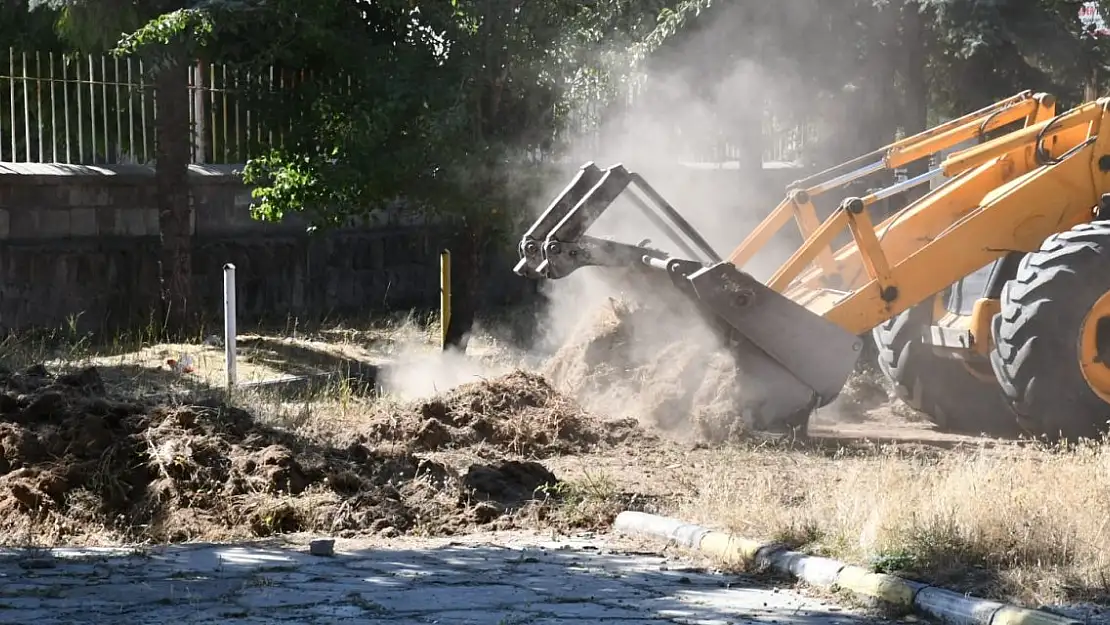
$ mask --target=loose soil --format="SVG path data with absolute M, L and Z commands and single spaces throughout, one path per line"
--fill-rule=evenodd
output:
M 285 400 L 254 398 L 251 411 L 214 401 L 165 402 L 117 391 L 107 370 L 58 375 L 41 368 L 0 373 L 0 539 L 7 543 L 96 543 L 240 538 L 292 532 L 376 538 L 458 533 L 517 527 L 605 529 L 616 513 L 628 508 L 668 514 L 765 540 L 782 540 L 799 549 L 989 597 L 1035 605 L 1110 600 L 1109 535 L 1110 443 L 1063 449 L 945 434 L 887 395 L 882 383 L 864 374 L 852 379 L 841 399 L 816 414 L 809 443 L 753 443 L 728 406 L 742 378 L 720 361 L 691 323 L 660 325 L 674 315 L 614 301 L 538 374 L 518 371 L 467 384 L 429 399 L 404 403 L 338 395 L 291 407 Z M 698 407 L 724 406 L 706 418 Z
M 586 320 L 543 368 L 543 373 L 560 389 L 594 412 L 638 417 L 647 424 L 674 434 L 693 435 L 712 442 L 741 441 L 752 424 L 744 420 L 740 402 L 744 385 L 743 377 L 730 354 L 720 346 L 717 338 L 698 318 L 693 308 L 676 302 L 669 308 L 642 305 L 635 301 L 610 299 L 594 314 Z
M 646 425 L 689 440 L 718 444 L 751 440 L 753 432 L 770 424 L 755 422 L 744 396 L 755 388 L 733 356 L 688 302 L 668 300 L 665 305 L 610 298 L 580 326 L 544 366 L 542 372 L 556 387 L 595 413 L 637 416 Z M 835 403 L 825 408 L 823 414 L 837 413 L 836 420 L 848 420 L 889 402 L 892 396 L 875 374 L 861 372 L 851 377 Z
M 558 498 L 559 479 L 539 463 L 515 457 L 522 451 L 540 454 L 589 452 L 625 440 L 636 431 L 630 423 L 604 424 L 592 419 L 572 402 L 556 394 L 539 376 L 518 372 L 492 381 L 469 384 L 428 402 L 400 407 L 390 418 L 375 414 L 366 429 L 342 445 L 325 445 L 260 423 L 247 411 L 212 400 L 177 405 L 113 396 L 94 367 L 58 376 L 39 365 L 21 372 L 0 371 L 0 536 L 10 544 L 33 534 L 36 540 L 129 541 L 173 541 L 267 535 L 292 532 L 453 533 L 488 524 L 512 525 L 511 514 Z M 460 472 L 416 452 L 480 444 L 488 461 L 474 463 Z
M 381 406 L 370 419 L 369 431 L 359 437 L 360 442 L 378 444 L 387 443 L 399 445 L 411 452 L 422 452 L 466 448 L 486 457 L 510 454 L 542 458 L 611 446 L 644 434 L 635 420 L 602 421 L 587 413 L 573 400 L 558 392 L 539 374 L 515 371 L 506 375 L 486 381 L 464 384 L 450 392 L 423 402 L 413 402 L 397 407 Z

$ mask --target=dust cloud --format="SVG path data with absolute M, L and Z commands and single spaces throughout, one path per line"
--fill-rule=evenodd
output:
M 745 379 L 722 334 L 662 276 L 647 276 L 642 268 L 621 269 L 587 267 L 562 280 L 543 283 L 548 306 L 541 323 L 540 346 L 549 358 L 542 371 L 559 389 L 572 395 L 588 409 L 613 416 L 635 416 L 665 430 L 716 440 L 733 438 L 754 424 L 743 398 L 759 381 Z M 644 177 L 705 239 L 718 255 L 725 258 L 782 198 L 789 171 L 769 180 L 763 165 L 764 95 L 784 88 L 782 79 L 755 62 L 707 55 L 704 41 L 720 41 L 719 33 L 707 32 L 702 39 L 694 38 L 678 56 L 697 55 L 732 64 L 712 88 L 698 87 L 687 69 L 652 69 L 643 80 L 645 87 L 631 106 L 601 124 L 597 138 L 571 148 L 565 177 L 537 207 L 540 211 L 555 197 L 581 164 L 591 161 L 603 168 L 619 163 Z M 590 235 L 633 244 L 643 242 L 682 259 L 688 257 L 629 201 L 620 199 L 589 228 Z M 757 277 L 766 278 L 794 248 L 780 241 L 744 269 Z M 728 153 L 713 152 L 725 139 L 732 146 Z
M 672 64 L 652 67 L 636 79 L 642 89 L 630 103 L 603 118 L 594 132 L 572 143 L 559 166 L 564 172 L 531 206 L 536 218 L 560 192 L 581 165 L 591 161 L 603 168 L 619 163 L 642 176 L 725 258 L 783 197 L 786 185 L 794 179 L 790 167 L 764 167 L 765 150 L 772 161 L 791 157 L 775 151 L 777 137 L 765 143 L 768 109 L 788 118 L 787 107 L 777 107 L 803 90 L 778 68 L 721 53 L 720 46 L 730 45 L 735 18 L 725 14 L 671 54 Z M 750 396 L 773 394 L 744 371 L 720 330 L 658 272 L 647 272 L 643 267 L 615 268 L 586 267 L 561 280 L 544 282 L 540 288 L 546 301 L 529 360 L 542 362 L 538 369 L 559 389 L 592 411 L 615 418 L 632 416 L 676 433 L 717 440 L 734 438 L 754 424 Z M 387 388 L 408 399 L 445 391 L 461 383 L 505 373 L 461 354 L 410 350 L 404 362 L 385 381 Z M 686 254 L 626 199 L 620 199 L 588 229 L 590 235 L 633 244 L 644 242 L 682 259 Z M 768 277 L 801 242 L 789 231 L 743 269 L 762 279 Z M 710 62 L 716 79 L 709 88 L 699 72 Z M 628 70 L 614 67 L 612 75 Z
M 389 366 L 384 368 L 379 375 L 378 383 L 383 393 L 390 397 L 403 402 L 425 399 L 450 391 L 461 385 L 504 375 L 512 371 L 510 367 L 475 359 L 456 349 L 441 350 L 431 349 L 425 344 L 410 343 L 402 345 Z

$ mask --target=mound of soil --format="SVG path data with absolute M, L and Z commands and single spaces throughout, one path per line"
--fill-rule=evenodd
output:
M 248 412 L 215 401 L 175 406 L 125 400 L 107 393 L 96 368 L 56 377 L 40 366 L 19 373 L 0 371 L 0 537 L 17 542 L 29 532 L 50 540 L 71 537 L 168 541 L 308 531 L 335 533 L 372 531 L 392 533 L 413 530 L 447 533 L 495 519 L 528 503 L 540 487 L 557 483 L 555 476 L 536 463 L 498 462 L 474 467 L 461 476 L 442 464 L 415 456 L 410 450 L 390 450 L 364 437 L 340 448 L 324 446 L 257 422 Z M 531 445 L 555 445 L 588 438 L 580 412 L 533 378 L 519 375 L 504 381 L 466 388 L 426 407 L 427 419 L 438 419 L 446 426 L 489 438 L 509 436 L 507 429 L 482 415 L 520 412 L 546 421 L 547 438 L 533 437 Z M 514 383 L 532 391 L 519 397 L 511 392 Z M 546 417 L 535 412 L 544 408 L 562 407 Z
M 866 369 L 854 373 L 847 381 L 841 392 L 833 402 L 818 412 L 818 416 L 832 421 L 847 422 L 862 422 L 868 420 L 868 412 L 876 408 L 892 405 L 894 397 L 893 391 L 888 388 L 889 384 L 880 372 Z
M 516 371 L 500 377 L 462 385 L 429 401 L 413 402 L 392 410 L 385 410 L 374 418 L 370 431 L 360 439 L 364 443 L 399 443 L 412 452 L 478 447 L 477 451 L 541 457 L 588 451 L 599 446 L 616 444 L 640 433 L 636 420 L 601 421 L 586 413 L 578 403 L 557 391 L 541 375 L 523 371 Z
M 692 433 L 700 438 L 714 442 L 744 438 L 754 424 L 744 416 L 741 402 L 744 386 L 743 376 L 730 352 L 724 349 L 716 335 L 701 321 L 692 307 L 660 306 L 610 298 L 593 317 L 589 318 L 548 362 L 542 372 L 561 390 L 573 396 L 589 410 L 600 413 L 638 416 L 667 431 Z

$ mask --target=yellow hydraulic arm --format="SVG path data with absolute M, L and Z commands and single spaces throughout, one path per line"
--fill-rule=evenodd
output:
M 787 196 L 728 257 L 722 258 L 689 223 L 640 176 L 618 164 L 604 170 L 589 162 L 521 237 L 517 275 L 559 280 L 584 267 L 634 267 L 687 296 L 726 336 L 747 379 L 748 410 L 770 423 L 789 421 L 835 399 L 855 367 L 863 347 L 862 335 L 1009 253 L 1036 251 L 1049 236 L 1093 219 L 1104 191 L 1110 191 L 1110 131 L 1101 133 L 1110 99 L 1092 101 L 1058 115 L 1053 97 L 1027 91 L 792 184 Z M 659 249 L 589 236 L 587 230 L 621 193 L 666 233 L 683 257 Z M 935 169 L 861 197 L 846 198 L 823 223 L 818 217 L 813 199 L 876 173 L 918 162 L 977 137 L 978 145 L 952 154 Z M 804 243 L 763 283 L 744 268 L 791 219 L 798 224 Z M 868 206 L 943 177 L 943 184 L 876 225 L 870 217 Z M 833 241 L 847 228 L 851 241 L 835 250 Z M 1019 127 L 989 141 L 986 135 Z
M 793 216 L 806 242 L 774 273 L 767 286 L 853 334 L 861 334 L 927 299 L 994 260 L 1012 251 L 1035 251 L 1049 235 L 1090 220 L 1104 190 L 1110 189 L 1110 133 L 1100 134 L 1109 99 L 1090 102 L 1057 116 L 1051 95 L 1023 93 L 914 136 L 796 184 L 787 197 L 727 259 L 741 269 Z M 915 178 L 860 198 L 848 198 L 821 224 L 817 218 L 812 198 L 880 170 L 899 167 L 1023 119 L 1025 127 L 950 156 L 938 167 Z M 866 210 L 871 204 L 942 176 L 951 177 L 947 183 L 875 226 Z M 831 241 L 847 227 L 853 240 L 834 252 Z

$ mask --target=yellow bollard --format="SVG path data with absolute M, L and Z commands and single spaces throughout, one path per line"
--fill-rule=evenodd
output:
M 440 253 L 440 311 L 441 333 L 441 349 L 447 350 L 448 333 L 451 319 L 451 274 L 450 251 L 446 249 Z

